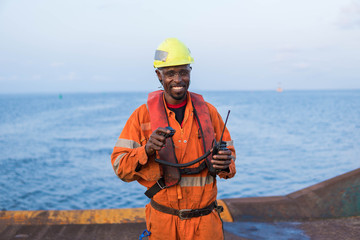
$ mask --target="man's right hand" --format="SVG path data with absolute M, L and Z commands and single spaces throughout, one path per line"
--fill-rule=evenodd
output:
M 166 139 L 164 135 L 166 134 L 170 134 L 171 131 L 170 130 L 165 128 L 159 127 L 152 133 L 148 141 L 145 146 L 145 149 L 146 153 L 148 156 L 149 157 L 155 154 L 156 151 L 160 151 L 165 145 Z

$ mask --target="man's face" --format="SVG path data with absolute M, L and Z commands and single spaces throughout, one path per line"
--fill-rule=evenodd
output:
M 190 73 L 192 68 L 188 65 L 179 65 L 181 66 L 166 67 L 156 70 L 157 75 L 164 89 L 164 93 L 166 101 L 170 104 L 178 104 L 183 102 L 186 98 L 186 94 L 189 87 L 190 81 Z

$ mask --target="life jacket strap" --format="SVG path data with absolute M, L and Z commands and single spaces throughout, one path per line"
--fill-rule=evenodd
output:
M 144 193 L 147 197 L 151 199 L 152 197 L 160 191 L 168 187 L 166 185 L 164 179 L 165 178 L 161 178 L 152 186 Z M 187 168 L 179 169 L 181 174 L 187 175 L 196 174 L 197 174 L 203 171 L 207 166 L 205 161 L 204 161 L 198 166 L 200 167 L 192 168 Z
M 183 175 L 184 173 L 184 175 L 188 175 L 197 174 L 201 172 L 206 168 L 207 168 L 207 165 L 205 161 L 203 161 L 198 167 L 194 168 L 186 168 L 180 169 L 180 173 Z
M 163 178 L 160 178 L 157 182 L 144 193 L 147 197 L 151 199 L 153 196 L 163 189 L 167 187 Z

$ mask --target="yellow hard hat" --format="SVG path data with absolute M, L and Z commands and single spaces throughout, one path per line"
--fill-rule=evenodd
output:
M 155 53 L 154 62 L 154 68 L 156 68 L 174 66 L 189 64 L 193 63 L 194 61 L 190 54 L 190 50 L 186 47 L 186 45 L 177 39 L 175 38 L 167 38 L 165 41 L 160 44 Z

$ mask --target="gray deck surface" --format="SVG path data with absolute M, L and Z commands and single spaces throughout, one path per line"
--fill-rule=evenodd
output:
M 146 228 L 145 223 L 128 223 L 124 224 L 102 224 L 80 225 L 18 225 L 0 226 L 0 239 L 3 240 L 133 240 L 137 240 L 142 232 Z M 244 238 L 239 237 L 227 232 L 226 235 L 226 239 L 232 240 L 243 240 Z
M 351 217 L 349 218 L 318 220 L 301 222 L 277 222 L 273 223 L 265 222 L 244 222 L 224 223 L 225 240 L 266 240 L 270 239 L 279 240 L 360 240 L 360 217 Z M 103 239 L 110 240 L 119 240 L 138 239 L 140 235 L 145 228 L 145 223 L 126 223 L 122 224 L 106 224 L 72 225 L 0 225 L 0 240 L 84 240 L 82 239 L 91 240 Z

